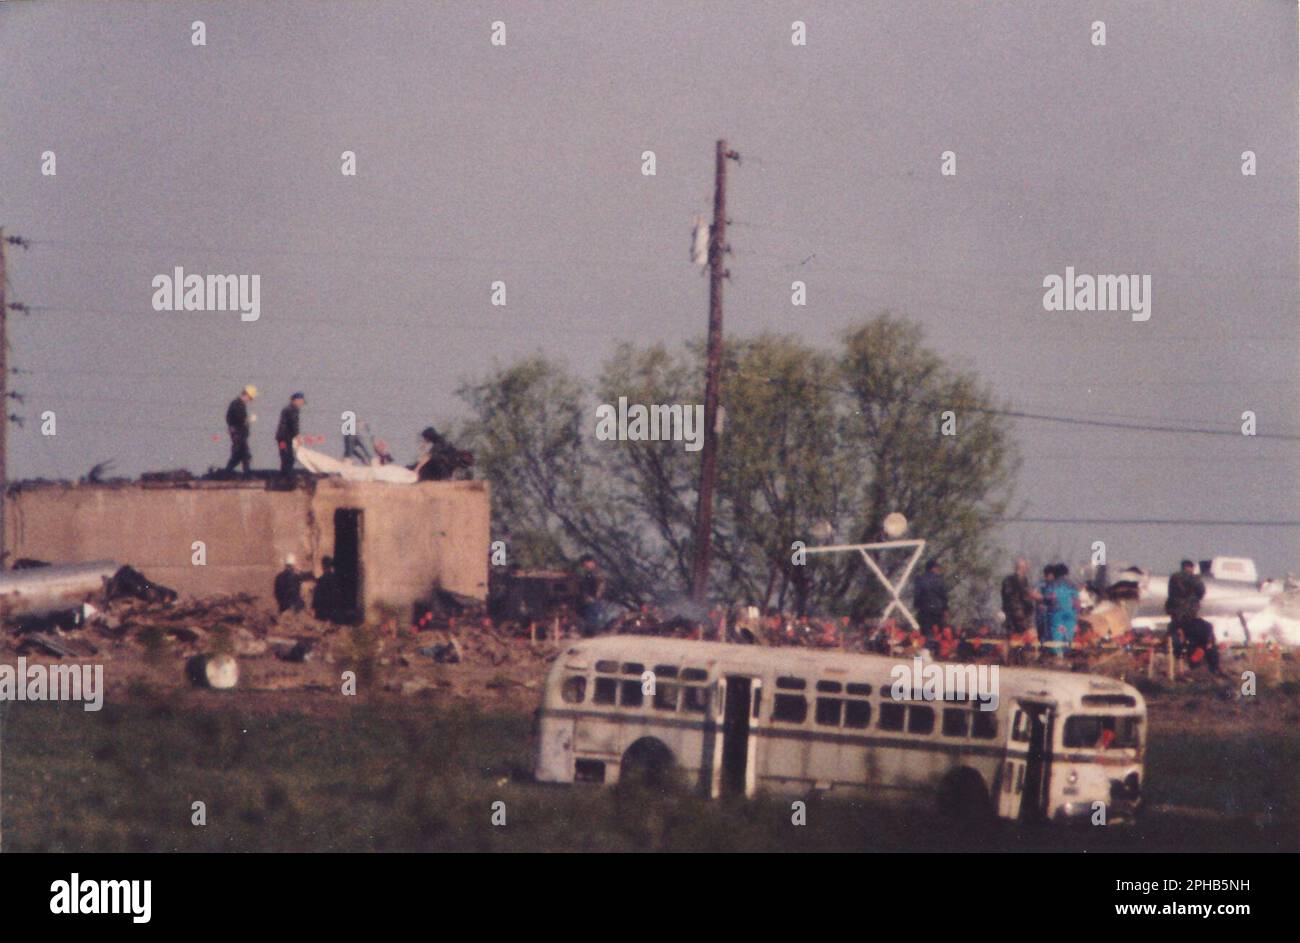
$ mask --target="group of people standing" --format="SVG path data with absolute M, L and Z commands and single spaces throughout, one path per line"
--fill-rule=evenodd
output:
M 473 454 L 456 448 L 431 425 L 421 432 L 420 456 L 415 463 L 406 467 L 416 472 L 418 481 L 437 481 L 450 479 L 461 469 L 469 469 L 474 463 Z M 224 471 L 232 475 L 240 467 L 245 478 L 249 477 L 252 455 L 250 446 L 251 424 L 257 419 L 248 409 L 258 395 L 257 386 L 247 385 L 228 406 L 225 418 L 230 438 L 230 456 Z M 295 392 L 281 412 L 275 434 L 282 476 L 291 476 L 295 463 L 295 440 L 299 437 L 301 409 L 307 404 L 303 392 Z M 353 457 L 368 464 L 371 457 L 358 435 L 344 435 L 344 458 Z M 386 444 L 371 437 L 380 464 L 390 464 L 393 460 Z
M 273 593 L 279 613 L 302 611 L 306 608 L 302 590 L 305 583 L 314 583 L 310 606 L 312 614 L 321 621 L 342 622 L 355 621 L 356 614 L 348 603 L 348 597 L 342 575 L 337 572 L 333 558 L 327 555 L 321 559 L 322 572 L 318 577 L 309 571 L 298 571 L 295 556 L 290 554 L 285 556 L 283 569 L 276 575 L 273 586 Z
M 231 443 L 231 454 L 225 469 L 227 473 L 232 473 L 240 466 L 245 477 L 249 476 L 252 456 L 250 446 L 251 424 L 257 417 L 249 413 L 248 407 L 258 395 L 257 386 L 247 385 L 229 405 L 225 416 Z M 287 475 L 291 474 L 295 462 L 294 443 L 300 432 L 300 411 L 306 402 L 303 392 L 295 392 L 281 412 L 275 435 L 280 462 L 280 474 Z
M 1028 642 L 1055 646 L 1060 654 L 1073 644 L 1078 625 L 1078 615 L 1080 608 L 1080 589 L 1069 579 L 1069 568 L 1063 563 L 1049 564 L 1043 567 L 1041 580 L 1035 585 L 1030 585 L 1028 560 L 1022 556 L 1017 558 L 1014 572 L 1003 579 L 1001 588 L 1002 604 L 1009 636 L 1019 636 Z
M 1004 579 L 1001 587 L 1003 609 L 1007 619 L 1008 634 L 1021 636 L 1040 644 L 1053 643 L 1067 647 L 1073 643 L 1077 627 L 1080 590 L 1069 578 L 1069 568 L 1061 562 L 1043 567 L 1043 578 L 1036 586 L 1030 584 L 1028 560 L 1020 556 L 1016 562 L 1015 571 Z M 949 621 L 948 591 L 942 574 L 941 560 L 931 558 L 914 584 L 914 605 L 920 630 L 927 639 L 936 635 Z

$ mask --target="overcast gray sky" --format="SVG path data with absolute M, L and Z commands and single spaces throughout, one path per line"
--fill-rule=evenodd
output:
M 75 477 L 111 457 L 117 473 L 225 463 L 224 406 L 245 381 L 259 385 L 254 462 L 274 465 L 274 417 L 294 388 L 309 395 L 303 428 L 339 450 L 338 414 L 354 408 L 410 458 L 418 429 L 456 417 L 458 381 L 537 350 L 589 374 L 619 340 L 679 342 L 704 331 L 708 282 L 686 262 L 691 216 L 710 210 L 714 139 L 725 136 L 745 159 L 731 174 L 728 330 L 792 332 L 830 346 L 844 327 L 888 307 L 921 322 L 934 348 L 976 370 L 1016 409 L 1097 419 L 1235 430 L 1252 409 L 1261 432 L 1300 434 L 1297 265 L 1297 6 L 1295 1 L 1180 3 L 205 3 L 0 3 L 0 225 L 36 244 L 9 252 L 9 298 L 44 310 L 11 319 L 11 359 L 27 425 L 11 431 L 10 477 Z M 1023 513 L 1072 518 L 1297 519 L 1298 442 L 1234 436 L 1149 434 L 1021 420 Z M 1111 557 L 1168 569 L 1183 555 L 1249 554 L 1271 575 L 1300 568 L 1297 528 L 1014 525 L 1006 529 L 1007 545 L 1080 562 L 1094 539 L 1106 540 Z M 153 312 L 151 279 L 179 265 L 192 272 L 260 274 L 262 315 Z M 1043 277 L 1076 271 L 1153 276 L 1152 318 L 1137 324 L 1123 313 L 1043 311 Z M 791 307 L 790 282 L 808 282 L 808 307 Z M 42 438 L 37 417 L 51 408 L 59 434 Z M 340 174 L 341 151 L 357 152 L 358 176 Z M 939 175 L 942 151 L 957 153 L 957 177 Z M 508 305 L 490 305 L 489 284 L 507 282 Z M 807 23 L 807 46 L 790 44 L 792 21 Z M 492 21 L 506 22 L 506 46 L 489 44 Z M 657 176 L 641 175 L 642 151 L 657 153 Z M 205 21 L 207 46 L 191 45 L 192 21 Z M 57 154 L 57 176 L 40 175 L 45 150 Z M 1257 175 L 1241 174 L 1245 150 L 1256 152 Z M 1105 21 L 1106 46 L 1092 45 L 1094 20 Z

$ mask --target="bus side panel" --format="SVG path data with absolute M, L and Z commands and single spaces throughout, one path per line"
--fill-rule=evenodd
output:
M 610 785 L 618 781 L 623 756 L 630 747 L 639 740 L 649 737 L 662 742 L 670 751 L 678 768 L 691 780 L 698 775 L 701 768 L 705 739 L 702 731 L 694 727 L 654 721 L 653 715 L 643 721 L 632 715 L 616 720 L 600 717 L 587 718 L 579 717 L 573 730 L 573 750 L 579 758 L 599 760 L 606 764 L 604 782 Z
M 810 769 L 812 744 L 808 738 L 793 736 L 782 736 L 783 731 L 780 724 L 769 724 L 762 731 L 759 755 L 763 758 L 758 773 L 765 788 L 777 793 L 802 794 L 813 784 Z M 803 733 L 803 728 L 792 728 L 795 733 Z
M 595 755 L 605 760 L 613 759 L 617 764 L 628 744 L 623 742 L 622 732 L 626 729 L 623 725 L 599 716 L 593 717 L 579 716 L 576 721 L 573 744 L 575 753 L 586 755 Z
M 573 748 L 574 740 L 574 720 L 566 718 L 543 717 L 540 723 L 536 775 L 537 781 L 548 782 L 572 782 L 574 778 Z
M 811 741 L 808 753 L 808 766 L 804 775 L 818 788 L 832 790 L 835 785 L 842 755 L 847 752 L 856 752 L 855 748 L 842 745 L 838 740 L 822 739 L 818 738 Z

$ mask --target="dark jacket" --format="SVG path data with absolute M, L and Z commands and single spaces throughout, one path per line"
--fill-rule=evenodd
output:
M 274 581 L 274 594 L 280 613 L 289 610 L 300 610 L 304 608 L 301 594 L 302 574 L 287 567 L 279 572 Z
M 926 572 L 916 579 L 914 594 L 914 605 L 917 611 L 924 613 L 940 614 L 948 608 L 948 593 L 942 575 L 934 572 Z
M 276 441 L 286 443 L 290 442 L 299 435 L 299 422 L 300 414 L 298 409 L 291 403 L 281 411 L 275 435 Z
M 1200 602 L 1207 591 L 1201 576 L 1180 570 L 1169 577 L 1166 607 L 1166 612 L 1173 620 L 1183 620 L 1198 617 Z
M 417 461 L 418 481 L 439 481 L 449 479 L 459 465 L 459 453 L 445 438 L 435 434 L 433 438 L 428 440 L 427 458 L 421 463 Z
M 1008 625 L 1013 627 L 1015 631 L 1023 631 L 1034 623 L 1035 608 L 1027 578 L 1014 573 L 1004 578 L 1001 587 L 1002 608 L 1007 620 Z
M 325 621 L 340 621 L 347 615 L 342 610 L 342 589 L 337 571 L 329 570 L 322 574 L 317 580 L 312 596 L 311 604 L 314 615 L 319 619 Z
M 237 397 L 229 404 L 226 416 L 226 424 L 232 431 L 241 431 L 247 434 L 249 425 L 246 405 L 242 398 Z

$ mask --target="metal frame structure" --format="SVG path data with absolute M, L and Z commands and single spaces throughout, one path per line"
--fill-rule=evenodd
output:
M 891 599 L 881 614 L 882 622 L 897 607 L 914 629 L 919 629 L 919 623 L 900 597 L 900 593 L 923 555 L 926 541 L 922 539 L 888 541 L 862 544 L 840 545 L 804 548 L 806 554 L 858 551 L 871 571 L 890 594 Z M 897 582 L 890 581 L 869 551 L 903 550 L 910 549 L 912 553 Z

